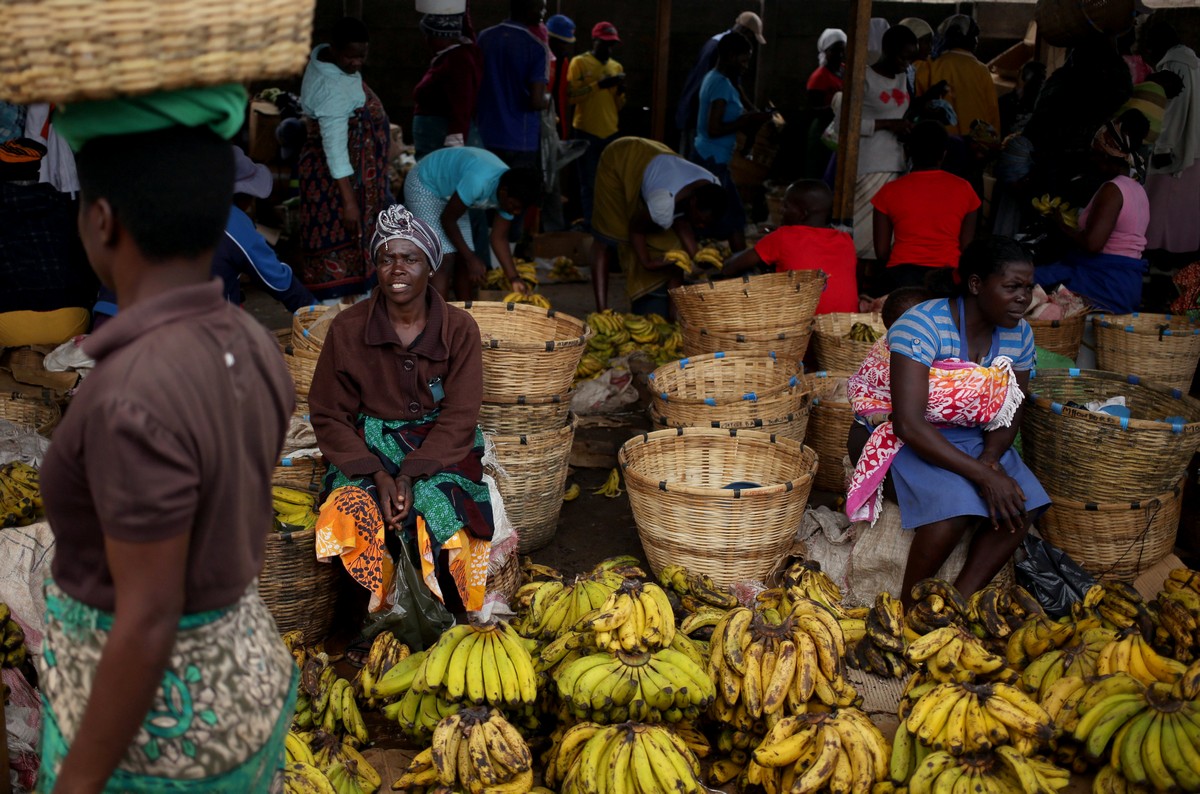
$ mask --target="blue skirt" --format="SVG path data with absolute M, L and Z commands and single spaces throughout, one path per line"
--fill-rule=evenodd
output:
M 904 445 L 895 456 L 889 471 L 894 484 L 901 514 L 901 526 L 906 530 L 961 516 L 989 517 L 989 512 L 986 504 L 970 481 L 958 474 L 927 462 L 910 446 Z M 1025 509 L 1031 513 L 1050 504 L 1051 499 L 1014 449 L 1009 448 L 999 460 L 1003 470 L 1021 486 L 1026 498 Z M 964 453 L 976 458 L 982 453 L 984 441 L 982 428 L 955 428 L 938 429 L 946 439 Z

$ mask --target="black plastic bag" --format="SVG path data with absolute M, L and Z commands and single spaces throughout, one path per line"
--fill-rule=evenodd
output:
M 1086 593 L 1095 583 L 1095 579 L 1083 569 L 1064 551 L 1039 537 L 1029 534 L 1022 542 L 1023 558 L 1016 563 L 1016 579 L 1018 584 L 1030 592 L 1042 605 L 1050 617 L 1057 618 L 1071 614 L 1072 604 L 1082 601 Z

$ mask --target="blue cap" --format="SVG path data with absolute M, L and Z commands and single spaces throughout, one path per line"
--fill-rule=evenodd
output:
M 575 36 L 576 24 L 568 16 L 557 14 L 552 16 L 546 21 L 546 25 L 549 35 L 553 37 L 568 43 L 573 43 L 577 40 Z

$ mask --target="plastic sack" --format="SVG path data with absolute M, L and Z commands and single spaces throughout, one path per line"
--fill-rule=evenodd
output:
M 415 551 L 405 533 L 400 533 L 402 548 L 395 562 L 395 575 L 390 608 L 380 612 L 368 614 L 363 624 L 362 635 L 365 639 L 370 639 L 386 630 L 391 632 L 399 641 L 409 646 L 414 652 L 428 647 L 435 643 L 442 633 L 454 625 L 454 618 L 444 605 L 434 597 L 425 584 L 414 561 Z
M 627 364 L 626 359 L 614 359 L 610 362 L 613 366 L 594 379 L 580 383 L 577 387 L 571 402 L 571 411 L 577 415 L 592 415 L 613 413 L 630 404 L 637 402 L 639 393 L 633 383 L 633 375 Z
M 846 576 L 855 538 L 855 527 L 842 512 L 835 512 L 824 506 L 816 508 L 810 508 L 805 511 L 802 526 L 797 535 L 797 540 L 805 545 L 807 558 L 819 562 L 822 570 L 844 591 L 850 588 Z
M 1016 563 L 1016 581 L 1040 602 L 1050 617 L 1058 618 L 1070 615 L 1072 604 L 1083 600 L 1085 594 L 1095 583 L 1095 579 L 1078 565 L 1066 552 L 1041 538 L 1031 534 L 1023 540 L 1021 548 L 1023 555 Z

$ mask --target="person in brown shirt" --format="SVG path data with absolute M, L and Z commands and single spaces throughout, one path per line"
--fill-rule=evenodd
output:
M 446 303 L 428 283 L 443 259 L 438 233 L 399 204 L 381 213 L 372 247 L 380 283 L 368 299 L 339 314 L 330 325 L 309 392 L 310 415 L 320 449 L 331 465 L 325 481 L 322 510 L 317 523 L 317 555 L 323 558 L 340 556 L 353 578 L 371 592 L 370 611 L 381 611 L 392 603 L 396 560 L 388 549 L 388 529 L 398 556 L 415 547 L 421 560 L 422 577 L 434 595 L 453 611 L 480 609 L 493 524 L 488 488 L 482 481 L 483 437 L 476 424 L 482 400 L 482 351 L 479 329 L 469 313 Z M 453 586 L 442 587 L 437 575 L 452 573 Z
M 39 791 L 70 792 L 189 790 L 267 792 L 284 762 L 282 740 L 294 710 L 296 669 L 255 586 L 272 520 L 270 481 L 293 407 L 292 385 L 272 337 L 239 309 L 224 301 L 221 282 L 210 278 L 212 256 L 227 218 L 234 177 L 232 148 L 212 130 L 204 125 L 92 138 L 83 143 L 77 158 L 82 197 L 78 225 L 89 260 L 103 283 L 115 291 L 122 312 L 83 344 L 97 362 L 58 428 L 41 470 L 45 506 L 57 544 L 47 596 L 47 629 L 40 673 L 46 707 Z M 88 106 L 70 106 L 71 119 L 83 123 Z M 183 98 L 160 109 L 168 117 L 189 102 Z M 206 89 L 216 106 L 224 89 Z M 190 107 L 192 123 L 203 108 Z

